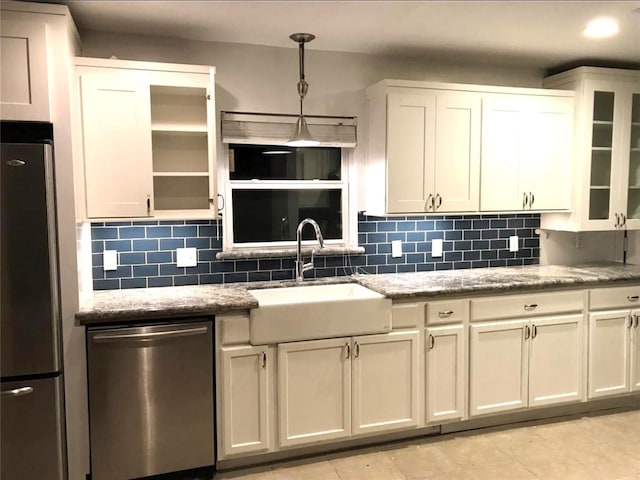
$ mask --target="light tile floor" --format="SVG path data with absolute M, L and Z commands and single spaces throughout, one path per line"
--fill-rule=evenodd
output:
M 640 410 L 615 410 L 556 420 L 547 420 L 423 438 L 276 464 L 270 466 L 220 473 L 214 478 L 240 480 L 501 480 L 547 479 L 552 480 L 640 480 Z

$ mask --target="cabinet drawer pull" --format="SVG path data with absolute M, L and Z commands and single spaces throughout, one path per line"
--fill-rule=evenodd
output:
M 447 310 L 445 311 L 440 311 L 438 312 L 438 316 L 441 318 L 447 318 L 451 316 L 454 312 L 453 310 Z
M 625 324 L 626 328 L 632 328 L 634 324 L 633 316 L 632 315 L 628 315 L 625 319 Z
M 433 335 L 429 334 L 429 350 L 432 350 L 434 348 L 435 344 L 435 337 Z
M 525 304 L 524 307 L 524 309 L 528 311 L 535 310 L 538 306 L 538 304 Z
M 635 313 L 632 317 L 632 326 L 633 328 L 637 328 L 639 324 L 640 320 L 640 316 L 636 314 Z
M 30 386 L 26 386 L 24 387 L 16 388 L 14 389 L 1 391 L 0 396 L 3 397 L 15 397 L 29 394 L 33 393 L 34 389 Z
M 345 348 L 346 346 L 346 359 L 349 359 L 351 355 L 351 347 L 350 343 L 346 343 Z
M 262 365 L 261 365 L 263 369 L 266 368 L 267 360 L 267 356 L 266 352 L 263 351 L 262 354 Z
M 634 296 L 627 296 L 628 301 L 633 302 L 637 302 L 640 298 L 640 296 L 636 295 L 632 295 Z
M 354 349 L 354 358 L 358 358 L 360 355 L 360 346 L 358 342 L 355 342 Z
M 531 331 L 529 326 L 527 324 L 524 328 L 524 338 L 525 340 L 529 339 L 531 335 Z
M 532 328 L 531 338 L 534 339 L 536 338 L 537 334 L 537 327 L 534 325 L 532 325 L 531 330 Z

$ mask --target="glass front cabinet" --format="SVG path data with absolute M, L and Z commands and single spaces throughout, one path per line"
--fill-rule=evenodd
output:
M 590 67 L 580 67 L 546 78 L 543 86 L 556 89 L 571 89 L 576 91 L 576 120 L 574 134 L 574 187 L 572 213 L 546 214 L 542 216 L 541 227 L 554 230 L 587 231 L 597 231 L 623 229 L 640 229 L 640 71 Z

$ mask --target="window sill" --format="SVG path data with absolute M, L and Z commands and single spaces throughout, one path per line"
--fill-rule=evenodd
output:
M 297 253 L 296 248 L 274 249 L 263 248 L 265 249 L 257 249 L 237 250 L 218 252 L 215 257 L 219 260 L 232 260 L 261 258 L 275 258 L 296 257 Z M 359 254 L 364 254 L 364 248 L 356 246 L 352 247 L 336 246 L 332 246 L 321 249 L 306 246 L 301 249 L 305 256 L 309 256 L 314 249 L 316 256 L 333 256 Z

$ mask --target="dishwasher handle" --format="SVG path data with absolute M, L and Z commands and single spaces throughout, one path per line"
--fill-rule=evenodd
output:
M 158 339 L 164 339 L 205 334 L 209 331 L 207 326 L 202 326 L 200 327 L 192 327 L 156 332 L 141 333 L 97 334 L 93 336 L 93 341 L 96 343 L 109 343 L 125 341 L 150 341 Z

